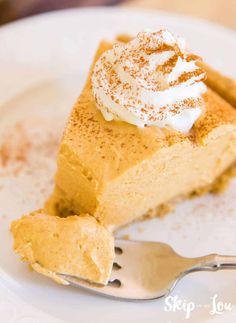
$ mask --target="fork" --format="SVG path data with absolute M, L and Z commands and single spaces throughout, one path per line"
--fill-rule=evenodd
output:
M 223 269 L 236 269 L 236 256 L 224 256 L 213 254 L 195 258 L 187 258 L 179 255 L 166 243 L 141 241 L 115 240 L 115 258 L 110 279 L 107 285 L 100 285 L 91 283 L 80 278 L 61 273 L 56 273 L 61 277 L 66 280 L 69 284 L 86 289 L 95 293 L 114 298 L 129 300 L 150 300 L 166 296 L 176 286 L 177 282 L 187 274 L 198 271 L 215 271 Z

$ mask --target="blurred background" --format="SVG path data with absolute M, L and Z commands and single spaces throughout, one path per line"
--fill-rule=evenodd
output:
M 0 0 L 0 24 L 2 24 L 39 13 L 66 8 L 90 6 L 98 6 L 105 5 L 114 6 L 116 5 L 150 9 L 163 10 L 195 16 L 207 19 L 221 24 L 231 28 L 236 29 L 236 0 Z

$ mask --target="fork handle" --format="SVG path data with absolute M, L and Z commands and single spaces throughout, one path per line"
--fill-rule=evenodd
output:
M 190 271 L 194 271 L 205 270 L 214 271 L 226 269 L 236 269 L 236 256 L 227 256 L 215 254 L 211 254 L 206 256 L 196 258 L 192 258 L 193 263 L 190 269 Z

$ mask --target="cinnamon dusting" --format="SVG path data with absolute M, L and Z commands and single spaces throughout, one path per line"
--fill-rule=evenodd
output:
M 118 111 L 109 106 L 109 100 L 118 106 L 131 113 L 144 124 L 153 124 L 168 118 L 169 114 L 174 115 L 179 113 L 186 109 L 202 108 L 203 104 L 200 93 L 198 98 L 191 100 L 189 96 L 182 100 L 178 99 L 170 104 L 165 104 L 163 99 L 163 106 L 157 106 L 148 99 L 144 99 L 144 93 L 156 93 L 157 97 L 155 102 L 158 102 L 158 94 L 164 91 L 181 85 L 190 86 L 205 79 L 206 74 L 204 70 L 195 64 L 201 59 L 197 55 L 186 52 L 178 38 L 174 38 L 172 34 L 164 30 L 157 32 L 140 32 L 135 39 L 130 42 L 125 44 L 115 43 L 112 50 L 104 54 L 97 63 L 93 71 L 92 81 L 94 96 L 98 107 L 108 115 L 112 114 L 114 119 L 123 120 Z M 185 71 L 185 65 L 192 62 L 192 66 L 188 64 Z M 104 101 L 103 96 L 110 98 Z M 182 63 L 183 67 L 179 68 Z
M 11 174 L 16 176 L 27 166 L 29 166 L 31 154 L 36 151 L 40 154 L 47 156 L 55 156 L 59 142 L 59 137 L 57 137 L 52 133 L 44 133 L 43 138 L 39 137 L 36 133 L 32 133 L 30 128 L 27 127 L 27 122 L 17 122 L 8 128 L 3 135 L 1 139 L 0 146 L 0 175 L 2 176 Z M 26 170 L 29 174 L 30 168 Z

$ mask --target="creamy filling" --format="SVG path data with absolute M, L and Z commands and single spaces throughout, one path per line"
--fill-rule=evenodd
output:
M 142 32 L 138 34 L 136 38 L 126 44 L 116 43 L 111 50 L 105 52 L 97 62 L 94 68 L 92 76 L 92 87 L 97 106 L 107 121 L 116 120 L 124 121 L 137 126 L 142 127 L 152 125 L 160 127 L 170 127 L 178 131 L 184 132 L 188 132 L 204 110 L 204 102 L 201 95 L 206 91 L 206 87 L 203 81 L 205 77 L 205 72 L 200 68 L 196 64 L 198 57 L 186 51 L 184 39 L 175 38 L 171 33 L 165 30 L 157 32 Z
M 112 235 L 90 215 L 71 216 L 64 218 L 49 215 L 41 211 L 37 211 L 29 215 L 24 216 L 20 219 L 12 223 L 11 229 L 14 239 L 14 250 L 21 255 L 22 259 L 28 262 L 34 270 L 53 279 L 57 282 L 63 284 L 68 284 L 58 273 L 66 274 L 97 283 L 105 285 L 108 281 L 111 273 L 114 256 L 114 239 Z

